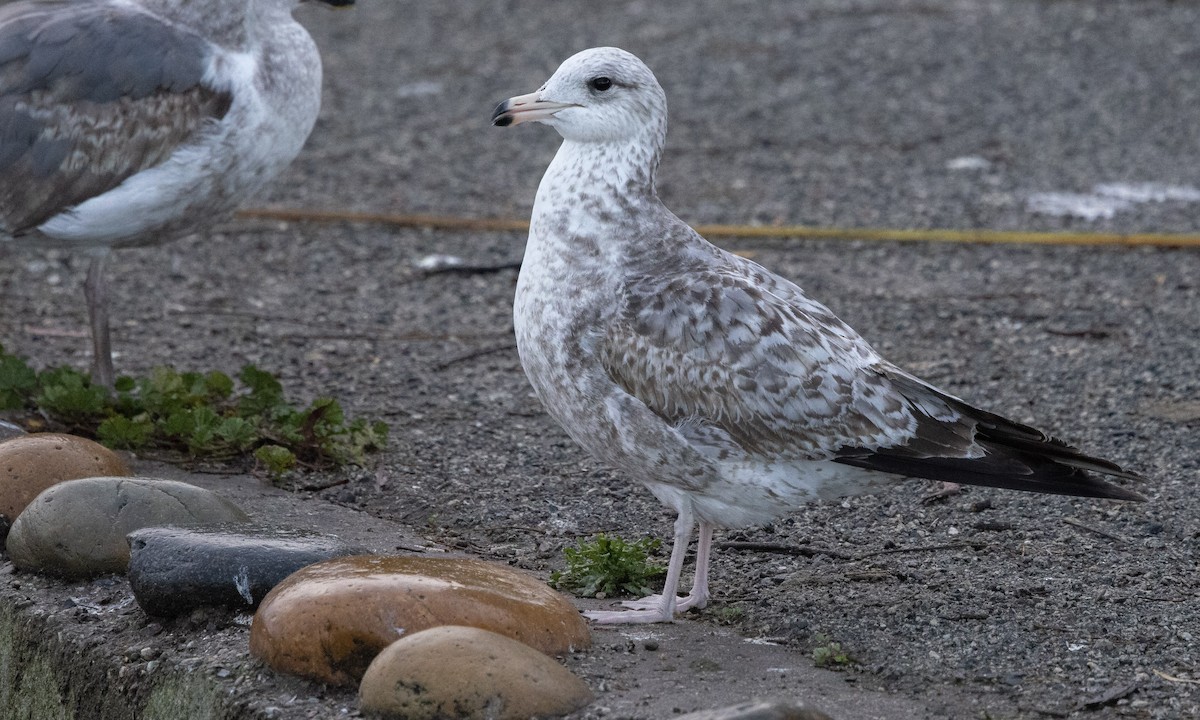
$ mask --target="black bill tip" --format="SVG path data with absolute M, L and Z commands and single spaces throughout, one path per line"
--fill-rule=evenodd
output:
M 513 118 L 508 112 L 510 105 L 509 101 L 505 100 L 497 105 L 492 115 L 491 120 L 492 125 L 498 127 L 506 127 L 512 124 Z

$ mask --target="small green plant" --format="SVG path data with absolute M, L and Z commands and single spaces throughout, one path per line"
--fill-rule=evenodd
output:
M 847 667 L 854 662 L 853 658 L 845 651 L 839 643 L 833 642 L 826 636 L 822 634 L 817 634 L 813 637 L 817 645 L 812 651 L 812 656 L 815 666 L 819 668 L 840 669 Z
M 746 617 L 746 612 L 743 607 L 732 605 L 724 605 L 716 607 L 710 607 L 708 613 L 719 625 L 735 625 L 741 622 Z
M 273 478 L 278 478 L 295 467 L 297 460 L 296 455 L 286 448 L 278 445 L 267 445 L 259 448 L 254 452 L 254 456 L 265 468 Z
M 22 408 L 25 403 L 25 398 L 35 394 L 37 386 L 37 374 L 20 359 L 6 354 L 0 345 L 0 410 L 13 410 Z
M 235 379 L 221 372 L 180 372 L 171 368 L 156 368 L 143 378 L 120 377 L 113 393 L 92 384 L 87 375 L 66 366 L 35 373 L 21 358 L 6 354 L 0 346 L 0 410 L 37 411 L 67 431 L 93 436 L 109 447 L 134 450 L 149 449 L 179 452 L 196 459 L 225 460 L 251 455 L 275 478 L 298 466 L 316 468 L 365 463 L 365 453 L 384 447 L 388 430 L 386 423 L 347 419 L 340 405 L 333 398 L 318 398 L 302 409 L 286 403 L 282 385 L 274 375 L 247 364 Z
M 648 582 L 665 574 L 665 568 L 650 562 L 648 556 L 662 545 L 658 539 L 644 538 L 630 543 L 619 537 L 598 534 L 592 541 L 579 543 L 576 547 L 563 550 L 568 568 L 563 572 L 551 572 L 550 583 L 553 587 L 570 590 L 583 597 L 609 597 L 621 594 L 644 596 L 654 593 Z

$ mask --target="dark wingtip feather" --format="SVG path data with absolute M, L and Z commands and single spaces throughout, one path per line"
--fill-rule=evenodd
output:
M 1095 477 L 1079 467 L 1061 463 L 1058 459 L 987 444 L 988 454 L 979 458 L 919 457 L 905 454 L 903 448 L 872 450 L 845 447 L 834 461 L 857 467 L 911 477 L 1021 491 L 1129 501 L 1146 501 L 1145 497 L 1139 493 Z M 1122 470 L 1120 477 L 1138 478 Z
M 895 368 L 890 368 L 885 374 L 897 390 L 913 403 L 917 425 L 916 431 L 906 444 L 887 448 L 845 448 L 835 460 L 851 465 L 915 477 L 1035 492 L 1138 501 L 1147 499 L 1141 494 L 1090 475 L 1094 473 L 1140 482 L 1141 476 L 1111 461 L 1085 454 L 1077 448 L 1036 428 L 975 407 Z M 941 404 L 959 414 L 960 420 L 948 423 L 919 411 L 931 401 Z M 981 449 L 985 452 L 981 457 L 972 457 Z

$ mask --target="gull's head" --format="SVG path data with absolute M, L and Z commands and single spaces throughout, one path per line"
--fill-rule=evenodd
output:
M 651 71 L 636 56 L 617 48 L 605 47 L 585 50 L 566 60 L 543 86 L 535 92 L 511 98 L 501 103 L 493 113 L 492 123 L 500 127 L 535 121 L 551 125 L 567 140 L 583 142 L 606 142 L 639 139 L 649 132 L 665 134 L 666 108 L 665 94 Z

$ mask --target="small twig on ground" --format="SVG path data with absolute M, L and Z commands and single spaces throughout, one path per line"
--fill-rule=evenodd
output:
M 1019 529 L 1017 524 L 1001 521 L 986 521 L 972 524 L 973 529 L 981 531 L 1007 531 Z
M 1176 683 L 1200 685 L 1200 679 L 1182 678 L 1169 675 L 1157 669 L 1150 670 L 1157 676 L 1169 682 Z
M 79 330 L 30 326 L 26 325 L 23 330 L 29 335 L 36 337 L 52 337 L 75 338 L 87 338 L 90 333 L 86 330 Z
M 425 553 L 430 552 L 431 546 L 426 546 L 407 543 L 401 543 L 394 546 L 396 550 L 409 551 L 407 552 Z
M 491 264 L 450 264 L 419 269 L 427 276 L 443 274 L 488 274 L 513 269 L 520 269 L 522 261 L 520 260 Z
M 1125 543 L 1128 539 L 1119 535 L 1097 528 L 1089 526 L 1081 521 L 1071 518 L 1063 518 L 1063 522 L 1074 527 L 1090 532 L 1115 541 Z
M 444 370 L 452 365 L 485 356 L 516 349 L 516 345 L 512 343 L 504 345 L 481 349 L 474 350 L 454 356 L 433 366 L 435 370 Z
M 1078 337 L 1088 339 L 1107 339 L 1113 334 L 1113 330 L 1109 328 L 1098 327 L 1078 328 L 1061 328 L 1047 327 L 1044 331 L 1050 334 L 1067 337 Z
M 177 315 L 237 317 L 258 321 L 282 322 L 303 325 L 317 325 L 303 318 L 249 311 L 224 308 L 204 308 L 177 307 L 168 309 L 169 313 Z
M 366 341 L 419 342 L 433 342 L 456 341 L 465 342 L 495 338 L 501 334 L 433 334 L 421 332 L 402 333 L 398 334 L 366 333 L 307 333 L 285 332 L 277 335 L 278 339 Z
M 987 547 L 987 543 L 979 542 L 969 542 L 950 543 L 939 545 L 898 548 L 876 551 L 859 555 L 852 558 L 854 560 L 861 560 L 872 557 L 893 554 L 919 552 L 929 552 L 946 550 L 969 549 L 981 549 Z
M 761 542 L 739 541 L 729 541 L 714 544 L 717 549 L 760 552 L 810 557 L 818 555 L 825 555 L 843 560 L 855 559 L 850 555 L 833 550 L 803 546 Z

